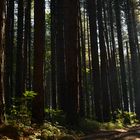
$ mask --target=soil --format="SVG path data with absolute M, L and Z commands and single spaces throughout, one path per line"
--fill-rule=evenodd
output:
M 96 131 L 91 134 L 92 135 L 85 136 L 80 138 L 80 140 L 140 140 L 140 126 L 136 126 L 134 127 L 122 129 L 117 129 L 112 131 L 104 130 Z

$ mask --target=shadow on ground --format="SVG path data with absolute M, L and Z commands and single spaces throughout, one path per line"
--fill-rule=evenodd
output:
M 135 127 L 123 129 L 118 129 L 111 131 L 106 130 L 98 131 L 93 132 L 93 134 L 83 137 L 80 138 L 80 140 L 140 140 L 140 126 L 135 126 Z

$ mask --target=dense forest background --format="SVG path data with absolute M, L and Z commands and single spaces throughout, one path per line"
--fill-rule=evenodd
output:
M 1 80 L 0 85 L 0 123 L 5 122 L 5 114 L 9 115 L 15 106 L 17 111 L 21 111 L 20 107 L 24 104 L 25 108 L 31 108 L 31 117 L 32 123 L 43 123 L 46 118 L 51 120 L 52 116 L 51 111 L 56 111 L 60 110 L 65 114 L 67 123 L 71 125 L 78 124 L 79 118 L 87 118 L 101 122 L 108 122 L 116 119 L 116 111 L 127 112 L 132 112 L 136 113 L 138 119 L 140 119 L 140 9 L 140 0 L 50 0 L 0 0 L 0 65 L 1 71 L 0 76 Z M 30 102 L 24 102 L 25 97 L 29 98 Z

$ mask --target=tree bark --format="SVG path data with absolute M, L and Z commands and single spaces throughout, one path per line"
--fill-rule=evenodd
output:
M 15 93 L 16 97 L 21 97 L 23 92 L 23 57 L 22 52 L 23 54 L 23 0 L 19 0 L 18 3 L 18 20 L 17 35 L 17 42 L 16 57 L 16 90 L 15 88 L 16 92 Z
M 96 0 L 88 0 L 87 7 L 88 12 L 89 16 L 90 35 L 91 44 L 91 48 L 92 64 L 92 69 L 94 89 L 94 93 L 93 97 L 94 95 L 95 111 L 95 116 L 96 120 L 101 122 L 102 120 L 101 97 L 101 88 L 100 73 L 99 62 L 98 51 L 97 34 L 97 27 L 96 23 L 97 19 L 96 21 L 97 16 L 96 11 Z
M 2 61 L 3 57 L 2 58 L 3 54 L 3 46 L 4 32 L 4 17 L 3 12 L 4 14 L 4 9 L 5 1 L 4 0 L 0 0 L 0 4 L 1 2 L 0 7 L 0 124 L 4 123 L 4 102 L 3 87 L 3 78 L 2 80 L 3 76 L 2 78 L 3 73 L 2 68 L 2 63 L 3 59 Z
M 55 109 L 57 108 L 56 93 L 56 18 L 55 20 L 56 16 L 56 0 L 51 0 L 51 7 L 50 5 L 51 13 L 51 82 L 52 98 L 52 108 Z
M 39 0 L 35 0 L 34 7 L 34 62 L 33 79 L 33 91 L 37 93 L 37 95 L 33 100 L 32 117 L 32 122 L 42 124 L 44 120 L 44 88 L 43 83 L 44 79 L 43 74 L 44 76 L 43 71 L 44 63 L 43 65 L 44 60 L 44 56 L 45 40 L 45 1 L 43 0 L 37 1 Z
M 66 63 L 66 87 L 67 87 L 66 91 L 67 95 L 66 100 L 66 107 L 67 121 L 72 124 L 73 124 L 77 123 L 78 119 L 79 107 L 78 100 L 79 93 L 78 74 L 79 76 L 78 71 L 78 0 L 65 0 L 64 3 L 64 37 L 65 45 Z
M 124 54 L 122 38 L 122 28 L 121 24 L 120 11 L 120 4 L 119 2 L 121 1 L 117 0 L 115 2 L 115 7 L 116 23 L 117 31 L 117 35 L 119 50 L 119 59 L 120 63 L 121 79 L 122 87 L 122 91 L 124 106 L 124 110 L 127 111 L 128 111 L 128 94 L 127 89 L 126 78 L 126 74 L 124 60 Z
M 108 82 L 107 69 L 107 54 L 106 49 L 107 51 L 106 47 L 104 37 L 105 39 L 104 34 L 103 20 L 102 13 L 102 0 L 98 0 L 97 3 L 97 17 L 98 21 L 99 35 L 99 43 L 100 47 L 101 63 L 101 83 L 102 97 L 103 113 L 103 121 L 110 121 L 111 117 L 110 111 L 111 113 L 110 106 L 111 108 L 110 103 L 110 98 L 108 86 Z
M 66 78 L 65 73 L 65 54 L 64 50 L 65 52 L 64 41 L 64 19 L 63 0 L 57 0 L 56 5 L 56 11 L 57 9 L 56 14 L 57 14 L 56 19 L 56 60 L 57 64 L 56 62 L 57 70 L 56 68 L 57 76 L 57 90 L 58 102 L 58 106 L 60 109 L 65 111 L 65 98 L 66 94 L 65 89 L 65 76 Z
M 4 91 L 6 106 L 6 111 L 8 111 L 10 107 L 12 102 L 13 90 L 13 55 L 14 39 L 14 0 L 13 1 L 7 0 L 7 14 L 5 29 L 5 39 L 4 56 L 4 70 L 5 68 L 4 73 Z

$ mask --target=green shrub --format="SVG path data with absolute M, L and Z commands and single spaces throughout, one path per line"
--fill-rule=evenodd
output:
M 118 109 L 119 110 L 114 111 L 113 115 L 115 119 L 113 120 L 117 123 L 127 125 L 131 125 L 137 123 L 138 121 L 136 118 L 136 114 L 134 112 L 122 111 Z
M 101 129 L 109 130 L 118 129 L 122 129 L 123 127 L 122 123 L 118 123 L 110 122 L 105 122 L 107 123 L 102 123 L 101 125 Z
M 15 121 L 15 123 L 19 122 L 28 125 L 26 124 L 30 124 L 31 120 L 31 116 L 32 102 L 33 98 L 38 94 L 33 91 L 25 91 L 25 93 L 23 93 L 23 97 L 19 98 L 13 98 L 13 104 L 9 111 L 10 112 L 9 116 L 9 120 L 12 120 L 13 124 Z

